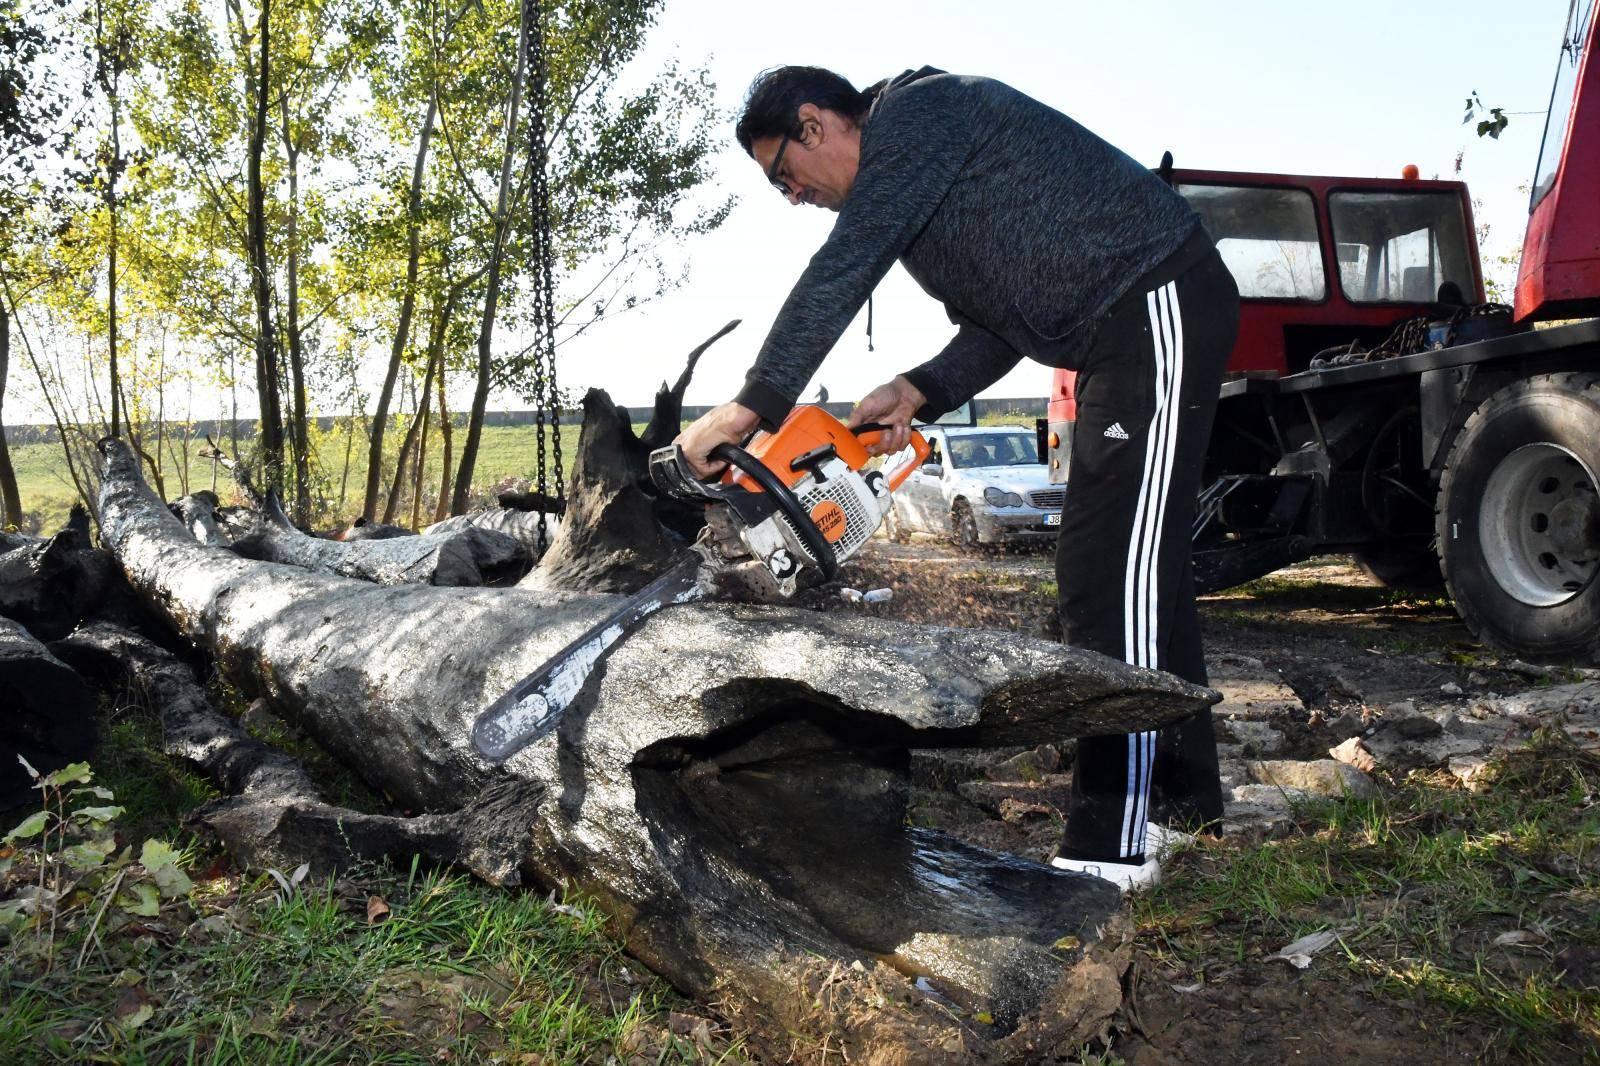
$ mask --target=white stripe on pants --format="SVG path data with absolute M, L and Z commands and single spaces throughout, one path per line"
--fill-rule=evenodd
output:
M 1129 546 L 1124 585 L 1124 659 L 1132 665 L 1159 669 L 1159 550 L 1172 473 L 1183 366 L 1183 330 L 1174 281 L 1146 294 L 1155 362 L 1154 409 L 1147 431 L 1145 462 Z M 1144 849 L 1151 773 L 1154 765 L 1156 732 L 1128 734 L 1128 791 L 1125 799 L 1121 839 L 1121 857 L 1140 855 Z

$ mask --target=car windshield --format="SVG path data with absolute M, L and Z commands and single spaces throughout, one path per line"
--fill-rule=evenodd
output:
M 959 469 L 992 467 L 1038 463 L 1036 437 L 1025 432 L 998 433 L 951 436 L 947 439 L 948 460 L 950 465 Z

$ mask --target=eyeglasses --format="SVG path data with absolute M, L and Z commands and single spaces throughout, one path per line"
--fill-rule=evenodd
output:
M 791 139 L 790 133 L 785 132 L 782 137 L 779 146 L 771 164 L 767 170 L 766 176 L 770 184 L 786 199 L 791 195 L 790 187 L 786 182 L 778 178 L 778 172 L 785 151 Z

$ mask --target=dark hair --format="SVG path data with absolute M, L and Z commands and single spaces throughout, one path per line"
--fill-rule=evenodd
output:
M 844 77 L 823 68 L 807 66 L 780 66 L 764 71 L 753 81 L 747 94 L 743 112 L 736 126 L 736 138 L 747 154 L 751 154 L 754 139 L 800 134 L 797 112 L 806 103 L 838 113 L 857 123 L 868 111 L 873 100 L 873 94 L 858 91 Z

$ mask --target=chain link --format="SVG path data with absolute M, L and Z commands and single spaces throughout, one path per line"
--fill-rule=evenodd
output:
M 548 69 L 541 3 L 537 0 L 523 0 L 529 6 L 528 61 L 529 137 L 528 166 L 529 190 L 535 260 L 533 369 L 535 388 L 537 448 L 536 461 L 537 490 L 547 500 L 553 481 L 556 501 L 565 504 L 563 461 L 560 434 L 560 395 L 556 377 L 554 331 L 554 257 L 548 177 L 549 149 L 547 137 Z M 541 500 L 538 527 L 538 543 L 541 553 L 547 545 L 546 510 Z M 553 474 L 546 463 L 546 424 L 548 419 L 553 453 Z

